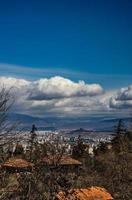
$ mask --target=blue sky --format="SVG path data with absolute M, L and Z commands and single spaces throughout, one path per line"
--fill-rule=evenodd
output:
M 103 0 L 58 0 L 40 1 L 42 0 L 34 1 L 13 1 L 7 0 L 1 2 L 0 9 L 0 63 L 5 63 L 34 68 L 66 69 L 83 72 L 99 74 L 132 74 L 132 15 L 132 0 L 113 0 L 109 1 Z
M 19 106 L 29 114 L 31 110 L 27 110 L 22 106 L 27 105 L 27 109 L 31 105 L 26 98 L 31 101 L 35 112 L 44 109 L 49 109 L 50 113 L 63 112 L 70 113 L 68 112 L 76 113 L 77 109 L 80 109 L 80 113 L 85 113 L 90 107 L 96 110 L 106 111 L 110 107 L 113 109 L 131 108 L 132 102 L 132 87 L 130 87 L 132 78 L 132 0 L 47 0 L 31 0 L 15 1 L 6 0 L 0 2 L 0 77 L 5 76 L 6 78 L 0 78 L 1 82 L 5 81 L 8 86 L 18 85 L 18 89 L 23 88 L 25 100 Z M 33 87 L 35 87 L 37 96 L 36 99 L 30 99 Z M 59 92 L 54 94 L 54 86 Z M 51 93 L 46 88 L 48 83 Z M 94 90 L 94 96 L 92 100 L 91 94 Z M 43 101 L 38 102 L 40 95 Z M 84 79 L 85 83 L 77 82 Z M 46 92 L 40 89 L 45 88 Z M 102 90 L 106 92 L 104 96 Z M 50 102 L 46 101 L 49 97 Z M 21 78 L 26 80 L 17 80 Z M 111 100 L 113 94 L 115 97 Z M 33 82 L 38 79 L 38 82 Z M 91 85 L 95 83 L 98 85 Z M 90 96 L 91 101 L 88 100 Z M 101 97 L 97 95 L 102 95 Z

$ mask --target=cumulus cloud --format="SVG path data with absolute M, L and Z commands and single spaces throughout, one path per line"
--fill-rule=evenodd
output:
M 8 89 L 12 88 L 17 89 L 19 89 L 23 87 L 28 86 L 30 82 L 26 80 L 22 79 L 19 79 L 11 77 L 0 77 L 0 87 L 4 87 Z
M 26 114 L 42 116 L 46 114 L 47 115 L 72 115 L 79 116 L 84 115 L 90 113 L 103 112 L 107 112 L 112 110 L 116 108 L 120 109 L 125 108 L 132 108 L 132 85 L 127 88 L 123 88 L 118 92 L 115 90 L 104 92 L 102 87 L 98 84 L 88 84 L 83 81 L 75 82 L 65 78 L 58 76 L 56 76 L 48 79 L 44 78 L 34 81 L 32 81 L 10 77 L 0 77 L 0 87 L 6 87 L 7 89 L 12 88 L 11 91 L 15 99 L 15 103 L 13 108 L 15 112 Z
M 30 90 L 29 99 L 35 100 L 39 100 L 56 99 L 73 97 L 88 96 L 92 96 L 97 95 L 102 93 L 103 91 L 102 87 L 98 84 L 87 84 L 83 81 L 80 81 L 77 83 L 65 78 L 58 76 L 47 79 L 41 79 L 32 83 Z
M 115 96 L 110 99 L 110 107 L 112 108 L 123 109 L 127 109 L 132 108 L 132 84 L 131 86 L 124 88 L 120 88 L 122 89 L 118 92 L 117 93 Z
M 8 90 L 10 90 L 11 98 L 15 99 L 14 100 L 14 103 L 12 109 L 14 109 L 15 112 L 22 110 L 27 110 L 30 105 L 30 103 L 26 100 L 28 97 L 27 88 L 29 87 L 30 83 L 31 82 L 24 79 L 20 79 L 11 77 L 0 77 L 0 88 L 4 88 L 3 87 L 7 89 Z
M 2 87 L 3 86 L 7 88 L 11 88 L 12 87 L 17 90 L 21 89 L 21 91 L 23 90 L 27 92 L 30 100 L 43 100 L 52 99 L 67 98 L 71 97 L 90 96 L 94 96 L 103 93 L 103 91 L 102 87 L 98 84 L 87 84 L 83 81 L 80 81 L 77 83 L 70 80 L 62 77 L 57 76 L 49 79 L 46 78 L 40 79 L 36 81 L 28 81 L 23 79 L 19 79 L 10 77 L 6 78 L 7 77 L 0 77 L 0 82 Z
M 48 79 L 46 78 L 40 79 L 36 81 L 28 81 L 24 79 L 21 79 L 9 77 L 0 77 L 0 87 L 6 87 L 7 89 L 12 88 L 12 92 L 15 97 L 15 111 L 19 111 L 20 110 L 24 112 L 28 110 L 28 111 L 32 112 L 34 111 L 37 113 L 47 112 L 60 113 L 69 113 L 73 114 L 77 112 L 78 110 L 78 113 L 85 112 L 93 107 L 97 101 L 98 103 L 95 105 L 99 106 L 99 101 L 95 99 L 99 96 L 103 94 L 103 88 L 98 84 L 88 84 L 83 81 L 75 82 L 65 78 L 58 76 L 56 76 Z

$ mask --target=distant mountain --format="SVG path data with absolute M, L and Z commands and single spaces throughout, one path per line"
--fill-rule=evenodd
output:
M 76 129 L 69 132 L 69 134 L 72 134 L 70 135 L 74 134 L 73 135 L 76 134 L 78 135 L 86 132 L 89 132 L 89 130 L 86 130 L 82 128 L 78 128 L 80 129 Z
M 9 119 L 10 123 L 18 122 L 18 129 L 27 130 L 31 130 L 32 124 L 35 124 L 39 129 L 40 130 L 55 130 L 55 126 L 54 128 L 53 123 L 48 122 L 46 119 L 37 117 L 33 117 L 28 115 L 13 113 L 9 114 Z
M 64 129 L 75 130 L 79 133 L 80 132 L 89 130 L 90 131 L 114 131 L 117 124 L 119 120 L 119 118 L 109 118 L 104 116 L 102 117 L 83 117 L 79 118 L 65 117 L 42 117 L 44 118 L 35 117 L 27 115 L 14 113 L 10 113 L 9 115 L 9 119 L 10 123 L 19 122 L 20 122 L 20 124 L 18 128 L 21 129 L 30 130 L 32 125 L 33 124 L 34 124 L 41 130 L 49 130 Z M 127 125 L 131 120 L 131 118 L 123 118 L 124 121 Z M 82 127 L 82 129 L 79 128 Z
M 41 118 L 29 116 L 29 115 L 20 114 L 14 113 L 10 113 L 9 115 L 9 119 L 13 121 L 26 122 L 30 122 L 28 123 L 32 122 L 33 123 L 35 121 L 41 120 Z

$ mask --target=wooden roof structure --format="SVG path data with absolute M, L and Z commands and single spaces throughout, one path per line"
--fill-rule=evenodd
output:
M 99 187 L 90 187 L 92 188 L 82 189 L 77 189 L 69 190 L 66 196 L 64 193 L 65 192 L 59 192 L 56 196 L 56 200 L 77 200 L 75 199 L 82 200 L 113 200 L 112 196 L 103 188 Z
M 40 160 L 39 164 L 45 165 L 49 165 L 49 166 L 54 165 L 65 166 L 72 165 L 79 166 L 83 164 L 79 161 L 70 157 L 71 156 L 61 156 L 61 157 L 54 155 L 56 156 L 47 156 Z
M 16 172 L 30 171 L 32 170 L 33 164 L 23 159 L 19 158 L 11 158 L 5 162 L 2 166 L 2 168 L 8 171 L 14 172 L 18 171 Z

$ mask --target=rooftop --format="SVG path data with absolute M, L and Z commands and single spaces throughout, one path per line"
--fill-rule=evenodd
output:
M 63 165 L 79 165 L 83 164 L 79 161 L 68 156 L 61 156 L 63 157 L 58 156 L 54 155 L 56 156 L 48 156 L 43 158 L 40 162 L 41 163 L 47 165 L 56 165 L 54 164 Z
M 56 195 L 56 200 L 77 200 L 75 199 L 82 200 L 87 200 L 85 199 L 90 200 L 111 200 L 113 199 L 111 195 L 103 188 L 99 187 L 90 187 L 92 188 L 82 189 L 77 189 L 69 190 L 67 195 L 66 196 L 63 192 L 59 192 L 57 196 Z
M 23 159 L 19 158 L 11 158 L 5 162 L 2 166 L 4 168 L 30 168 L 34 165 L 33 164 Z

